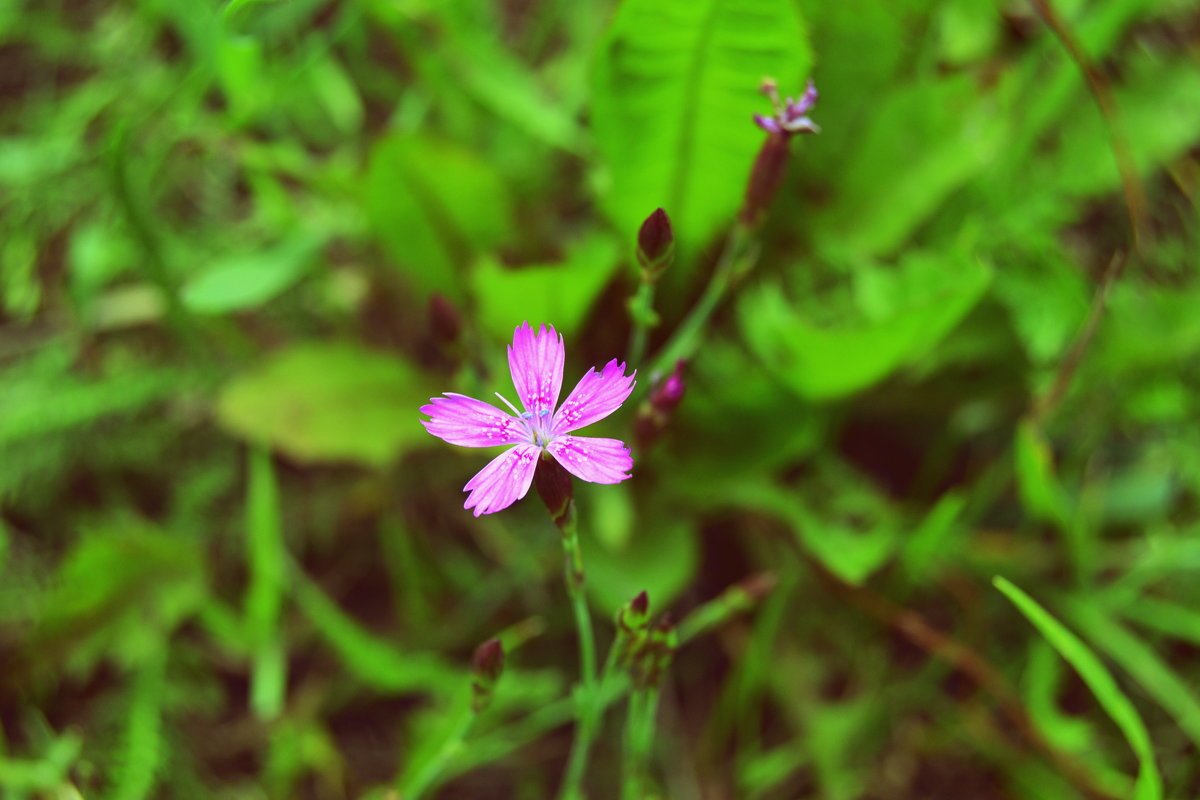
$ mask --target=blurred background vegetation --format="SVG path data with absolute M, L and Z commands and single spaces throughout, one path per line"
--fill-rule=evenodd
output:
M 502 631 L 511 651 L 492 706 L 434 781 L 434 797 L 552 798 L 570 745 L 575 646 L 556 532 L 535 497 L 478 521 L 462 509 L 462 487 L 487 454 L 448 447 L 422 431 L 416 408 L 435 393 L 508 391 L 503 347 L 520 321 L 553 323 L 567 338 L 567 386 L 588 367 L 628 353 L 637 225 L 659 205 L 673 218 L 679 257 L 657 286 L 658 315 L 632 402 L 594 430 L 626 439 L 664 347 L 710 281 L 764 135 L 750 119 L 771 109 L 756 89 L 765 75 L 793 94 L 816 78 L 820 135 L 797 138 L 782 189 L 752 243 L 758 264 L 725 293 L 688 360 L 686 396 L 658 442 L 635 453 L 634 479 L 618 486 L 578 486 L 590 594 L 603 648 L 615 610 L 641 589 L 677 619 L 749 576 L 776 586 L 760 605 L 679 649 L 664 691 L 652 769 L 670 798 L 1192 798 L 1200 796 L 1200 301 L 1196 189 L 1200 176 L 1200 6 L 1193 0 L 704 0 L 349 0 L 345 1 L 2 0 L 0 29 L 0 797 L 394 797 L 428 763 L 468 685 L 471 650 Z M 611 710 L 588 772 L 592 798 L 616 797 L 622 707 Z

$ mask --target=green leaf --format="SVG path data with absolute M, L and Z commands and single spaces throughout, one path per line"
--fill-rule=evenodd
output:
M 112 374 L 84 381 L 69 370 L 72 353 L 69 348 L 51 344 L 32 357 L 5 371 L 4 391 L 0 393 L 0 446 L 26 439 L 70 431 L 113 415 L 136 412 L 179 391 L 187 376 L 177 371 L 158 371 L 112 370 Z
M 742 331 L 752 351 L 775 377 L 805 399 L 827 401 L 863 390 L 924 355 L 954 328 L 980 300 L 991 278 L 990 270 L 973 258 L 960 261 L 921 252 L 905 257 L 884 299 L 864 301 L 871 313 L 856 320 L 823 326 L 809 320 L 787 302 L 778 287 L 769 285 L 746 297 L 739 307 Z
M 101 658 L 108 657 L 120 665 L 137 666 L 158 657 L 163 642 L 176 627 L 199 609 L 207 593 L 203 554 L 194 542 L 165 534 L 139 521 L 122 519 L 108 523 L 82 539 L 59 567 L 32 641 L 31 653 L 35 661 L 51 661 L 61 649 L 70 651 L 67 667 L 85 673 Z
M 1142 596 L 1122 605 L 1119 610 L 1122 615 L 1162 634 L 1180 639 L 1200 646 L 1200 610 L 1173 602 L 1158 599 L 1151 596 Z
M 165 745 L 163 740 L 162 715 L 166 692 L 166 651 L 164 647 L 159 653 L 145 662 L 133 677 L 129 702 L 124 715 L 125 726 L 123 739 L 111 778 L 112 788 L 107 797 L 113 800 L 139 800 L 151 796 L 163 764 L 163 752 Z
M 1091 690 L 1106 712 L 1122 732 L 1140 762 L 1134 796 L 1135 800 L 1162 800 L 1162 783 L 1148 732 L 1134 705 L 1123 692 L 1103 664 L 1082 641 L 1022 590 L 1004 578 L 998 576 L 993 579 L 993 583 L 1039 631 L 1064 659 L 1068 661 Z
M 321 104 L 334 127 L 342 134 L 354 134 L 361 128 L 365 114 L 365 110 L 356 86 L 337 59 L 330 57 L 317 59 L 308 70 L 306 74 L 312 93 Z
M 1067 613 L 1077 626 L 1112 659 L 1123 667 L 1175 720 L 1196 746 L 1200 748 L 1200 701 L 1187 683 L 1175 672 L 1138 636 L 1110 617 L 1093 602 L 1069 598 L 1066 602 Z
M 656 608 L 665 608 L 677 597 L 693 577 L 699 558 L 697 542 L 686 520 L 672 519 L 665 513 L 642 509 L 637 518 L 658 520 L 658 524 L 635 526 L 628 498 L 622 496 L 626 489 L 622 486 L 600 486 L 596 491 L 579 486 L 588 501 L 579 505 L 586 511 L 581 526 L 588 591 L 595 605 L 606 614 L 613 613 L 642 590 L 647 591 Z M 621 523 L 621 517 L 629 529 L 614 533 L 612 527 Z
M 799 543 L 829 570 L 849 583 L 860 584 L 889 560 L 899 541 L 899 530 L 883 498 L 863 484 L 851 490 L 818 492 L 822 497 L 808 497 L 748 475 L 727 482 L 717 502 L 725 505 L 734 504 L 773 515 L 788 524 Z M 850 480 L 853 474 L 845 470 L 835 479 Z M 829 507 L 821 506 L 829 500 Z
M 622 235 L 631 241 L 645 215 L 659 206 L 669 211 L 682 244 L 694 253 L 704 246 L 733 218 L 742 197 L 752 162 L 765 136 L 752 122 L 754 112 L 769 112 L 769 106 L 757 92 L 764 75 L 778 79 L 782 91 L 798 93 L 812 61 L 805 30 L 795 4 L 789 0 L 629 0 L 621 4 L 602 47 L 596 71 L 592 119 L 600 151 L 611 173 L 611 186 L 604 200 Z
M 608 281 L 619 262 L 618 246 L 612 238 L 596 236 L 586 239 L 572 247 L 565 260 L 558 264 L 534 265 L 513 269 L 508 268 L 491 259 L 483 259 L 472 272 L 472 284 L 479 306 L 480 321 L 487 332 L 502 340 L 511 337 L 513 329 L 520 319 L 551 321 L 559 331 L 569 337 L 582 323 L 589 309 Z
M 234 254 L 218 260 L 191 277 L 182 288 L 182 301 L 191 310 L 203 313 L 221 313 L 257 307 L 274 298 L 296 283 L 314 266 L 321 239 L 313 233 L 298 233 L 275 247 L 255 252 Z
M 1188 151 L 1200 137 L 1200 106 L 1192 100 L 1200 94 L 1200 74 L 1190 62 L 1163 62 L 1160 56 L 1151 56 L 1132 67 L 1124 88 L 1117 92 L 1114 101 L 1119 113 L 1117 124 L 1124 137 L 1135 169 L 1144 175 Z M 1079 112 L 1068 118 L 1061 133 L 1061 146 L 1053 153 L 1053 174 L 1061 190 L 1073 194 L 1091 194 L 1117 189 L 1120 185 L 1120 176 L 1107 123 L 1090 97 L 1084 100 Z
M 442 51 L 443 56 L 452 60 L 456 73 L 461 76 L 462 89 L 497 116 L 542 142 L 570 151 L 579 151 L 584 132 L 573 114 L 577 99 L 552 96 L 529 65 L 506 47 L 504 28 L 487 14 L 481 14 L 477 2 L 437 3 L 431 10 L 441 17 L 449 41 Z M 587 13 L 584 9 L 571 8 L 569 13 Z M 553 13 L 546 9 L 540 13 Z
M 0 787 L 13 792 L 49 792 L 61 786 L 69 771 L 76 763 L 82 750 L 83 740 L 79 732 L 70 731 L 48 743 L 44 755 L 36 759 L 19 759 L 7 758 L 0 752 Z
M 418 135 L 395 135 L 382 139 L 374 148 L 363 183 L 367 215 L 394 262 L 424 291 L 436 290 L 455 298 L 463 297 L 463 283 L 459 268 L 477 254 L 493 248 L 509 238 L 515 226 L 509 193 L 499 174 L 481 157 L 452 143 Z
M 1018 492 L 1025 510 L 1032 518 L 1053 523 L 1061 528 L 1067 527 L 1072 516 L 1069 500 L 1056 475 L 1051 451 L 1040 429 L 1031 420 L 1024 420 L 1017 426 L 1014 449 L 1015 467 Z
M 292 586 L 294 600 L 318 632 L 335 651 L 351 675 L 377 691 L 395 693 L 425 690 L 444 694 L 456 692 L 467 684 L 467 673 L 428 652 L 404 651 L 391 642 L 373 635 L 346 614 L 314 583 L 302 573 L 296 572 Z
M 951 490 L 943 495 L 905 541 L 901 554 L 905 569 L 913 582 L 918 583 L 955 556 L 957 543 L 951 541 L 953 535 L 960 532 L 960 518 L 967 503 L 967 496 Z
M 219 35 L 212 42 L 215 57 L 217 76 L 228 102 L 233 123 L 237 125 L 245 123 L 270 106 L 273 93 L 273 83 L 268 76 L 261 42 L 254 37 L 243 35 Z
M 416 413 L 420 403 L 430 396 L 421 376 L 403 361 L 349 344 L 300 344 L 270 356 L 265 363 L 228 383 L 217 401 L 217 416 L 221 425 L 231 433 L 252 442 L 277 448 L 290 456 L 304 462 L 349 461 L 375 466 L 385 465 L 407 445 L 425 438 Z
M 1007 136 L 1007 118 L 997 113 L 993 99 L 981 93 L 975 77 L 964 73 L 952 77 L 929 79 L 891 90 L 869 117 L 870 126 L 838 180 L 838 191 L 830 204 L 817 210 L 810 225 L 825 253 L 881 255 L 895 251 L 954 191 L 991 163 Z

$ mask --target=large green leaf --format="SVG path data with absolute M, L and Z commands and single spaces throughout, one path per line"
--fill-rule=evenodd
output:
M 301 461 L 351 461 L 381 467 L 406 445 L 425 436 L 418 422 L 417 406 L 430 395 L 417 371 L 397 359 L 348 344 L 302 344 L 276 354 L 255 369 L 226 385 L 217 403 L 217 416 L 222 426 L 239 437 L 276 448 Z
M 681 242 L 692 250 L 701 247 L 734 216 L 763 133 L 752 124 L 752 113 L 767 111 L 766 101 L 755 93 L 764 76 L 777 77 L 783 90 L 797 90 L 812 61 L 805 30 L 794 3 L 789 0 L 631 0 L 622 4 L 608 33 L 597 65 L 592 117 L 598 144 L 612 177 L 605 205 L 621 231 L 631 241 L 642 219 L 658 206 L 670 212 Z
M 960 260 L 918 253 L 907 256 L 896 274 L 874 284 L 869 292 L 860 292 L 864 313 L 857 319 L 821 327 L 788 303 L 777 286 L 767 286 L 746 298 L 740 306 L 742 329 L 752 350 L 775 376 L 799 395 L 810 400 L 828 400 L 851 394 L 873 385 L 901 367 L 924 355 L 955 327 L 978 302 L 990 280 L 991 270 L 969 256 Z

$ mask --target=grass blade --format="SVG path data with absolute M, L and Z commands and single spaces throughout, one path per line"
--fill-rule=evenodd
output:
M 1134 705 L 1122 691 L 1108 670 L 1086 644 L 1022 590 L 1004 578 L 996 576 L 992 582 L 1039 631 L 1042 635 L 1077 672 L 1124 735 L 1139 762 L 1139 767 L 1134 796 L 1135 800 L 1162 800 L 1162 784 L 1148 732 Z

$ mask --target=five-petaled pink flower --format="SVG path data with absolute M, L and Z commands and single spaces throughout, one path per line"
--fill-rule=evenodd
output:
M 626 365 L 613 358 L 598 372 L 590 368 L 564 402 L 555 410 L 563 378 L 565 351 L 562 337 L 544 324 L 536 334 L 527 322 L 517 328 L 507 356 L 513 382 L 524 411 L 519 411 L 497 393 L 515 414 L 510 414 L 480 400 L 449 392 L 419 409 L 432 418 L 421 422 L 430 433 L 454 445 L 473 447 L 509 445 L 509 449 L 495 458 L 463 487 L 469 494 L 464 506 L 478 516 L 502 510 L 523 497 L 529 489 L 539 459 L 548 454 L 572 474 L 588 482 L 612 484 L 627 479 L 633 463 L 628 446 L 616 439 L 573 436 L 571 432 L 609 416 L 627 399 L 634 386 L 634 374 L 625 376 Z

